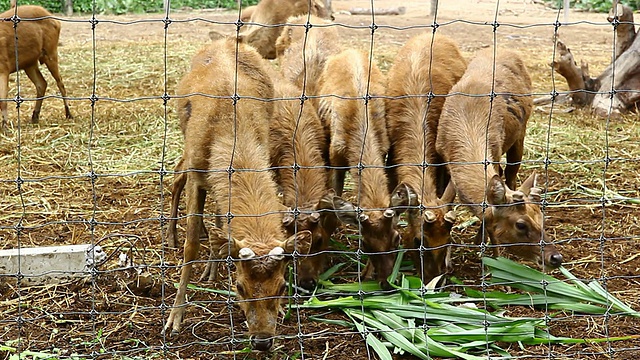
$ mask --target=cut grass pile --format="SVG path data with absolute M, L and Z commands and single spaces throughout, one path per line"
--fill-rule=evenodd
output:
M 560 280 L 505 258 L 484 258 L 483 262 L 492 276 L 488 284 L 508 286 L 526 291 L 526 293 L 508 293 L 501 291 L 484 292 L 468 287 L 464 287 L 465 295 L 450 292 L 434 291 L 433 286 L 438 279 L 425 286 L 414 276 L 401 276 L 400 284 L 394 293 L 383 293 L 376 282 L 366 282 L 359 284 L 334 284 L 327 280 L 321 281 L 322 287 L 317 291 L 325 297 L 331 293 L 340 293 L 339 297 L 322 301 L 315 296 L 299 307 L 303 308 L 340 310 L 351 319 L 353 323 L 341 322 L 346 326 L 355 327 L 381 359 L 392 359 L 391 353 L 408 353 L 422 359 L 434 357 L 456 357 L 466 359 L 480 359 L 486 356 L 511 356 L 502 344 L 515 343 L 522 347 L 527 345 L 593 343 L 637 339 L 639 335 L 584 339 L 552 336 L 549 332 L 547 323 L 556 313 L 547 313 L 548 318 L 512 317 L 505 315 L 507 306 L 530 306 L 572 313 L 640 317 L 640 313 L 632 309 L 604 289 L 597 280 L 584 283 L 564 268 L 559 269 L 568 280 Z M 398 275 L 398 265 L 389 280 L 393 281 Z M 314 318 L 318 321 L 336 321 Z

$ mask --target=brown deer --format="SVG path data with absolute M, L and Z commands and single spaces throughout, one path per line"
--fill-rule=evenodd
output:
M 288 24 L 283 30 L 276 42 L 276 51 L 284 77 L 292 82 L 303 90 L 305 95 L 316 109 L 320 109 L 320 83 L 323 71 L 328 58 L 341 52 L 342 50 L 339 44 L 339 35 L 336 27 L 330 26 L 331 22 L 315 16 L 300 15 L 287 20 Z M 330 143 L 330 123 L 323 123 L 326 144 Z M 323 154 L 326 163 L 329 163 L 328 145 Z M 321 122 L 328 117 L 321 116 Z M 312 25 L 308 29 L 304 26 L 308 24 Z
M 455 197 L 455 189 L 448 187 L 446 192 L 439 197 L 437 188 L 439 173 L 445 170 L 441 159 L 436 153 L 435 145 L 438 122 L 445 98 L 453 86 L 462 76 L 467 64 L 454 41 L 438 34 L 433 39 L 431 34 L 421 34 L 410 39 L 399 51 L 388 75 L 386 110 L 391 147 L 387 163 L 392 184 L 410 195 L 410 204 L 413 208 L 408 211 L 408 225 L 402 237 L 404 248 L 409 250 L 409 254 L 415 266 L 420 272 L 425 283 L 432 278 L 450 270 L 449 254 L 450 232 L 456 218 L 455 212 L 448 210 L 448 205 Z
M 261 57 L 252 47 L 236 43 L 234 39 L 222 39 L 211 44 L 195 56 L 200 63 L 194 62 L 190 71 L 180 81 L 177 92 L 180 96 L 179 109 L 188 115 L 185 127 L 184 169 L 186 169 L 186 200 L 187 224 L 183 266 L 176 299 L 164 329 L 179 332 L 183 320 L 186 291 L 192 273 L 192 262 L 197 258 L 206 191 L 210 191 L 217 203 L 218 215 L 228 214 L 225 227 L 210 230 L 212 258 L 231 257 L 236 263 L 235 290 L 240 300 L 239 304 L 246 316 L 252 347 L 257 350 L 265 351 L 272 347 L 281 299 L 286 289 L 284 276 L 288 255 L 295 252 L 308 254 L 311 238 L 310 231 L 302 231 L 287 238 L 282 226 L 282 215 L 285 210 L 277 195 L 277 187 L 270 172 L 264 170 L 269 167 L 269 122 L 273 114 L 273 104 L 262 99 L 273 99 L 273 86 Z M 210 272 L 217 272 L 217 263 L 210 263 Z
M 323 129 L 314 106 L 308 102 L 301 105 L 299 98 L 301 90 L 280 75 L 273 73 L 275 98 L 283 100 L 274 101 L 274 114 L 270 129 L 271 163 L 276 173 L 276 181 L 282 189 L 284 205 L 290 209 L 283 219 L 283 224 L 290 235 L 302 230 L 312 231 L 312 241 L 310 255 L 300 260 L 297 268 L 298 284 L 309 291 L 315 288 L 318 276 L 325 268 L 327 255 L 323 252 L 328 249 L 330 237 L 337 226 L 337 219 L 331 210 L 334 191 L 328 189 L 328 171 L 322 155 L 324 150 L 328 146 L 323 136 Z M 294 166 L 298 169 L 294 173 Z M 298 214 L 293 213 L 297 210 Z
M 384 168 L 384 161 L 389 145 L 389 141 L 386 128 L 384 100 L 376 97 L 384 94 L 384 78 L 376 64 L 372 62 L 367 53 L 357 50 L 349 49 L 329 58 L 324 69 L 320 94 L 329 94 L 321 99 L 321 112 L 327 116 L 326 123 L 330 123 L 331 134 L 330 159 L 333 174 L 332 179 L 337 195 L 332 201 L 339 221 L 358 227 L 361 232 L 364 251 L 369 255 L 370 260 L 363 274 L 366 279 L 375 270 L 376 278 L 384 289 L 390 288 L 387 278 L 392 271 L 396 256 L 394 252 L 399 242 L 399 235 L 396 229 L 397 219 L 396 212 L 391 207 L 400 205 L 392 202 L 388 187 L 388 180 Z M 341 198 L 346 172 L 349 167 L 355 184 L 356 204 L 362 211 L 358 212 L 355 205 Z
M 317 0 L 261 0 L 251 12 L 251 17 L 247 26 L 242 28 L 238 36 L 239 41 L 253 46 L 266 59 L 276 59 L 276 51 L 275 44 L 288 18 L 295 16 L 306 14 L 314 15 L 324 19 L 333 19 L 332 13 L 330 8 L 326 6 L 324 2 Z M 212 40 L 224 36 L 215 31 L 211 31 L 209 35 Z
M 39 68 L 39 64 L 45 64 L 54 78 L 63 99 L 66 119 L 72 119 L 66 96 L 66 92 L 59 69 L 58 56 L 58 44 L 61 27 L 60 22 L 52 18 L 52 14 L 45 9 L 39 6 L 24 5 L 6 11 L 0 14 L 0 18 L 9 19 L 16 15 L 21 21 L 14 26 L 12 21 L 0 21 L 0 83 L 0 99 L 6 99 L 8 95 L 8 89 L 9 75 L 23 69 L 36 88 L 37 98 L 31 120 L 32 124 L 38 122 L 44 95 L 47 87 L 47 83 Z M 3 118 L 2 129 L 6 129 L 8 121 L 7 101 L 0 101 L 0 108 Z M 18 57 L 16 62 L 16 52 Z
M 503 246 L 507 252 L 529 260 L 536 261 L 554 269 L 562 264 L 562 256 L 553 244 L 548 243 L 548 238 L 544 230 L 543 215 L 540 208 L 540 190 L 536 186 L 536 174 L 532 175 L 515 191 L 516 176 L 522 159 L 527 120 L 532 112 L 531 80 L 524 62 L 517 53 L 501 49 L 494 54 L 493 48 L 479 52 L 469 65 L 463 77 L 451 90 L 451 95 L 446 99 L 439 124 L 436 143 L 437 152 L 444 158 L 461 202 L 469 206 L 476 216 L 483 220 L 484 231 L 481 230 L 477 239 L 481 241 L 485 233 L 495 246 Z M 505 152 L 507 159 L 505 174 L 506 182 L 501 179 L 499 161 Z

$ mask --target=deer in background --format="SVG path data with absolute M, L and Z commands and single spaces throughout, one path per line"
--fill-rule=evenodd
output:
M 66 92 L 59 69 L 58 46 L 61 25 L 59 21 L 52 18 L 52 13 L 39 6 L 23 5 L 14 9 L 15 2 L 11 9 L 0 14 L 0 18 L 8 19 L 17 14 L 21 21 L 16 26 L 10 21 L 0 21 L 0 99 L 6 99 L 8 95 L 8 89 L 9 75 L 23 69 L 36 88 L 37 98 L 31 120 L 32 124 L 38 122 L 44 95 L 47 87 L 47 83 L 39 68 L 39 64 L 45 64 L 54 78 L 63 99 L 66 119 L 71 119 L 72 117 L 66 96 Z M 0 101 L 0 109 L 3 118 L 2 125 L 2 130 L 6 129 L 8 121 L 7 101 Z M 16 47 L 18 59 L 16 68 Z
M 375 97 L 384 94 L 384 78 L 376 64 L 371 62 L 368 54 L 362 51 L 350 49 L 329 58 L 324 69 L 320 94 L 329 94 L 321 99 L 321 113 L 326 116 L 325 123 L 329 123 L 331 131 L 330 158 L 332 169 L 332 179 L 337 196 L 333 198 L 333 206 L 336 211 L 336 215 L 341 222 L 358 227 L 361 231 L 363 248 L 369 257 L 369 261 L 363 272 L 364 279 L 370 277 L 375 269 L 376 278 L 384 289 L 390 288 L 387 278 L 392 272 L 396 256 L 394 252 L 398 245 L 399 235 L 396 229 L 397 215 L 392 207 L 401 205 L 399 201 L 393 202 L 388 189 L 388 180 L 384 168 L 384 160 L 389 144 L 385 121 L 385 111 L 384 100 Z M 355 187 L 356 205 L 341 198 L 347 168 L 351 168 L 351 173 Z M 363 212 L 355 211 L 358 206 Z
M 438 128 L 436 147 L 439 154 L 444 158 L 461 202 L 469 206 L 475 215 L 484 222 L 477 238 L 479 242 L 485 234 L 495 246 L 503 246 L 507 252 L 526 259 L 544 263 L 545 267 L 556 268 L 562 264 L 562 256 L 553 244 L 548 243 L 548 238 L 544 230 L 544 220 L 539 204 L 541 196 L 535 173 L 525 180 L 519 188 L 515 189 L 516 179 L 523 153 L 526 125 L 532 110 L 531 89 L 531 79 L 524 63 L 516 52 L 498 49 L 494 58 L 494 49 L 488 49 L 479 52 L 469 65 L 463 77 L 451 90 L 451 96 L 446 99 Z M 502 180 L 499 162 L 505 152 L 508 161 L 504 172 L 506 182 Z M 486 202 L 488 206 L 485 210 L 481 205 Z M 542 255 L 539 247 L 542 240 Z
M 251 10 L 251 16 L 249 20 L 249 24 L 238 34 L 238 40 L 254 47 L 266 59 L 276 59 L 276 50 L 275 46 L 277 38 L 279 37 L 285 23 L 290 17 L 308 14 L 314 15 L 324 19 L 334 19 L 330 8 L 325 3 L 318 0 L 262 0 Z M 209 35 L 212 41 L 225 36 L 215 31 L 211 31 Z
M 301 231 L 287 238 L 282 226 L 282 215 L 285 209 L 277 195 L 277 186 L 270 172 L 262 170 L 269 168 L 269 123 L 273 114 L 273 104 L 259 99 L 273 99 L 273 86 L 261 57 L 252 47 L 236 43 L 234 39 L 222 39 L 212 43 L 195 56 L 191 69 L 180 81 L 177 92 L 181 97 L 178 106 L 185 115 L 185 147 L 183 158 L 186 180 L 186 198 L 187 224 L 183 266 L 175 302 L 164 328 L 175 333 L 179 332 L 185 312 L 186 291 L 191 275 L 193 263 L 198 254 L 206 193 L 210 191 L 217 203 L 218 215 L 225 213 L 232 215 L 224 228 L 214 228 L 210 233 L 212 259 L 230 256 L 236 262 L 235 289 L 247 321 L 252 349 L 265 351 L 271 348 L 275 334 L 281 299 L 286 290 L 284 274 L 289 255 L 295 251 L 305 255 L 309 251 L 311 236 L 310 231 Z M 210 267 L 207 271 L 217 271 L 217 263 L 209 263 Z
M 445 97 L 453 86 L 462 77 L 467 64 L 453 40 L 438 34 L 433 39 L 431 34 L 421 34 L 409 40 L 399 51 L 395 61 L 388 74 L 388 85 L 386 95 L 387 124 L 391 141 L 391 148 L 387 162 L 393 186 L 409 195 L 408 225 L 402 236 L 404 246 L 425 283 L 434 277 L 450 270 L 450 232 L 456 218 L 455 212 L 448 210 L 448 206 L 455 198 L 455 189 L 449 185 L 439 198 L 437 184 L 443 177 L 444 166 L 435 149 L 437 127 Z M 424 211 L 417 209 L 420 204 Z M 430 93 L 435 97 L 429 98 Z
M 323 135 L 323 129 L 315 108 L 310 102 L 300 103 L 299 96 L 302 91 L 274 71 L 273 77 L 275 98 L 280 99 L 274 102 L 274 114 L 270 130 L 271 163 L 276 173 L 276 181 L 282 189 L 284 205 L 290 210 L 283 218 L 283 224 L 288 234 L 292 235 L 301 230 L 309 230 L 312 234 L 311 250 L 308 257 L 301 258 L 297 266 L 298 283 L 301 287 L 310 290 L 315 288 L 318 275 L 325 269 L 327 256 L 324 252 L 329 246 L 330 237 L 337 226 L 337 219 L 332 210 L 333 191 L 328 188 L 328 172 L 323 156 L 323 151 L 328 146 Z M 297 164 L 298 170 L 293 172 Z M 297 216 L 292 213 L 297 210 Z

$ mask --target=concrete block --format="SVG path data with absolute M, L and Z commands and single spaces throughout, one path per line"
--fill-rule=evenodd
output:
M 23 282 L 30 284 L 59 282 L 75 278 L 89 276 L 93 266 L 105 260 L 106 256 L 99 245 L 94 247 L 90 244 L 73 245 L 0 250 L 0 277 L 15 277 L 19 270 L 24 277 Z

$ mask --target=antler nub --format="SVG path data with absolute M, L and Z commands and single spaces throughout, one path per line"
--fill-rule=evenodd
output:
M 311 213 L 309 217 L 310 219 L 313 223 L 317 223 L 320 219 L 321 216 L 319 212 L 314 211 L 314 212 Z
M 436 221 L 437 217 L 435 213 L 429 210 L 428 210 L 424 212 L 424 220 L 429 223 L 432 223 Z
M 256 256 L 253 250 L 249 249 L 251 248 L 241 248 L 239 251 L 239 258 L 242 259 L 248 259 L 252 258 Z
M 450 222 L 448 223 L 454 224 L 456 220 L 457 216 L 456 212 L 454 211 L 448 211 L 445 215 L 444 217 L 445 221 Z
M 529 196 L 533 201 L 537 202 L 541 201 L 541 190 L 540 188 L 532 187 L 530 190 Z
M 520 202 L 524 201 L 525 195 L 523 192 L 519 191 L 514 191 L 512 195 L 513 201 L 516 202 Z
M 278 261 L 283 259 L 284 257 L 284 250 L 282 247 L 278 246 L 277 246 L 270 251 L 268 255 L 273 259 Z
M 392 209 L 386 209 L 383 214 L 385 218 L 390 218 L 394 217 L 395 213 L 396 212 Z

